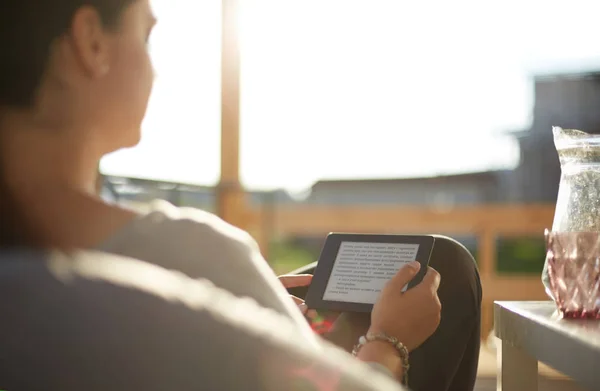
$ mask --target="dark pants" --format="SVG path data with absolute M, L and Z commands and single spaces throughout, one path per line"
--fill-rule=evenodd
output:
M 474 389 L 478 364 L 480 344 L 480 329 L 482 290 L 478 272 L 472 256 L 463 248 L 451 240 L 436 240 L 435 250 L 429 265 L 440 273 L 441 281 L 438 293 L 442 306 L 441 324 L 435 333 L 422 345 L 410 353 L 409 387 L 413 391 L 465 391 Z M 371 314 L 356 314 L 344 313 L 338 318 L 332 332 L 324 337 L 350 352 L 354 343 L 368 330 Z

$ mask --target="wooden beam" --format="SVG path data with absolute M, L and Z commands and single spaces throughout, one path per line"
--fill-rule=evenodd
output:
M 492 229 L 488 228 L 482 230 L 478 235 L 477 256 L 478 264 L 481 277 L 489 277 L 495 274 L 496 266 L 496 261 L 495 263 L 497 249 L 496 248 L 496 234 Z
M 551 227 L 554 209 L 547 205 L 504 205 L 460 206 L 446 211 L 425 207 L 389 206 L 346 206 L 324 205 L 282 205 L 277 207 L 277 212 L 274 217 L 273 228 L 277 234 L 292 236 L 302 235 L 311 236 L 321 236 L 331 231 L 391 233 L 433 233 L 455 235 L 470 235 L 479 236 L 485 229 L 487 238 L 491 245 L 493 236 L 524 236 L 541 237 L 545 228 Z M 260 211 L 252 211 L 250 219 L 257 221 L 261 220 Z
M 247 222 L 245 218 L 246 212 L 245 193 L 240 183 L 239 172 L 240 150 L 239 132 L 240 126 L 240 56 L 238 26 L 239 0 L 222 0 L 222 43 L 221 108 L 221 169 L 220 180 L 216 189 L 216 206 L 217 214 L 225 220 L 242 228 L 246 228 Z

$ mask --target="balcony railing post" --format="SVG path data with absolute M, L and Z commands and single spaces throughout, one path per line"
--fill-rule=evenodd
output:
M 240 58 L 238 26 L 238 19 L 240 4 L 239 0 L 222 0 L 222 11 L 221 100 L 221 168 L 220 181 L 216 189 L 216 210 L 218 215 L 232 224 L 242 228 L 247 228 L 245 191 L 241 185 L 239 176 L 240 144 L 239 140 L 240 116 Z
M 497 251 L 496 244 L 496 233 L 488 227 L 484 227 L 479 233 L 478 242 L 478 251 L 477 258 L 480 275 L 483 281 L 489 281 L 494 278 L 496 267 L 496 255 Z M 481 310 L 481 329 L 482 337 L 485 338 L 493 330 L 493 303 L 488 300 L 483 300 Z M 483 286 L 483 290 L 487 287 Z

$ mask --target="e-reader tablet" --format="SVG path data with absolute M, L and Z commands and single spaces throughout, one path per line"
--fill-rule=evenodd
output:
M 419 283 L 425 275 L 435 240 L 434 236 L 422 235 L 356 234 L 340 233 L 330 233 L 327 237 L 318 261 L 314 275 L 306 297 L 306 303 L 309 308 L 356 312 L 370 312 L 384 286 L 397 272 L 404 265 L 415 260 L 421 263 L 421 269 L 405 289 L 409 289 Z

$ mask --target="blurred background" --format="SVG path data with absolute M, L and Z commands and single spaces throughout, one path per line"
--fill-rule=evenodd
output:
M 596 20 L 600 6 L 595 0 L 550 1 L 538 0 L 472 1 L 468 0 L 403 2 L 396 0 L 223 0 L 153 0 L 159 23 L 149 44 L 156 70 L 156 81 L 139 147 L 114 153 L 101 163 L 105 196 L 140 209 L 152 199 L 165 199 L 179 206 L 191 206 L 211 211 L 252 232 L 275 271 L 282 274 L 317 259 L 325 234 L 336 231 L 449 234 L 463 242 L 478 259 L 484 286 L 484 334 L 492 330 L 492 301 L 546 299 L 540 279 L 544 258 L 543 229 L 551 226 L 561 171 L 550 130 L 553 125 L 600 133 L 600 25 Z

